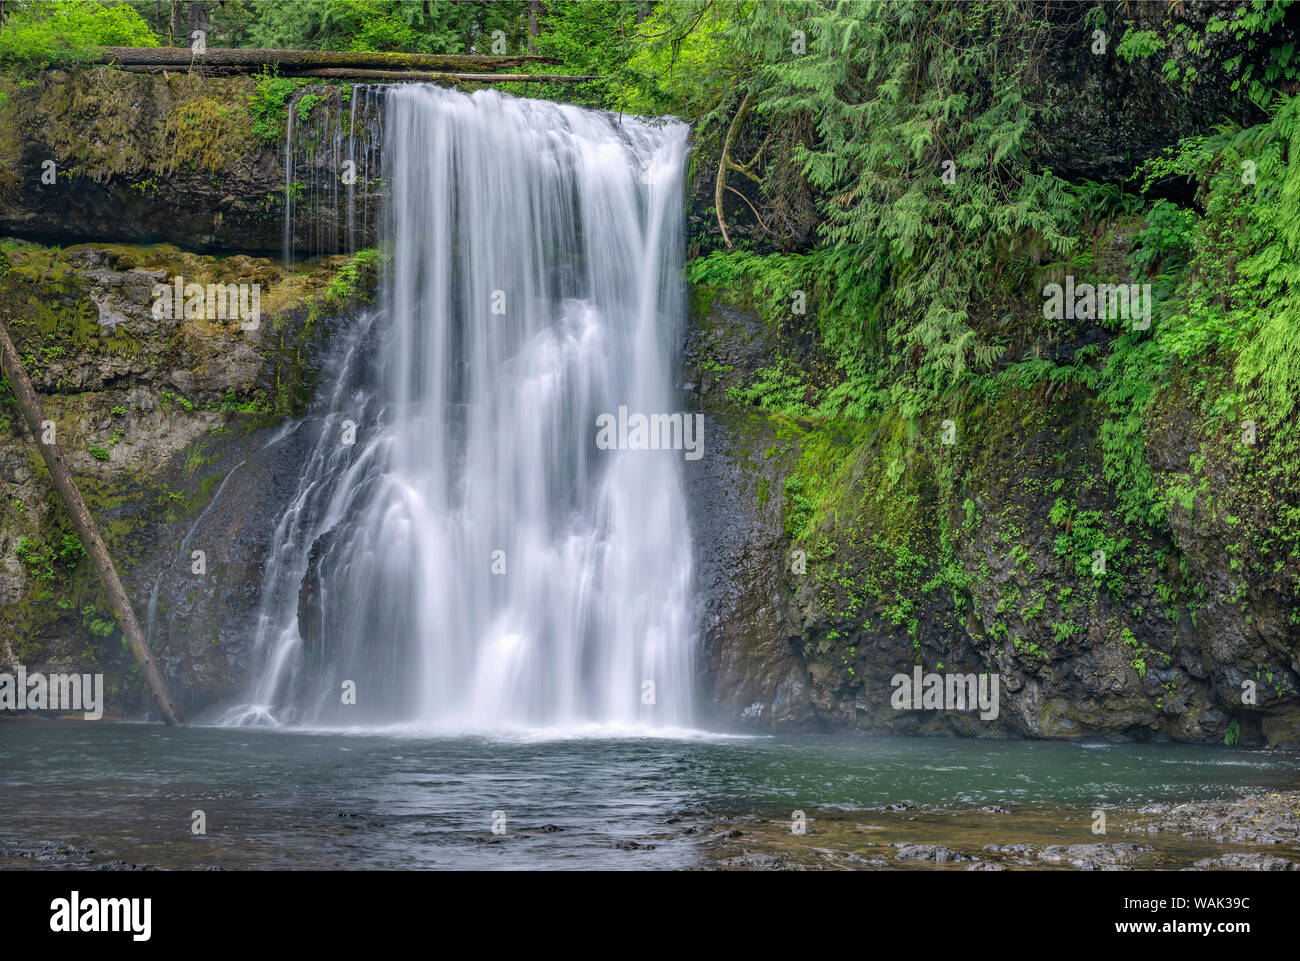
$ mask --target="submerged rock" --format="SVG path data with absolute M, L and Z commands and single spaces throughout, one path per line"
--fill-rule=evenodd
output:
M 1098 843 L 1045 846 L 1037 855 L 1040 860 L 1051 862 L 1067 862 L 1083 870 L 1111 870 L 1125 868 L 1144 855 L 1154 851 L 1150 845 L 1122 843 Z
M 962 862 L 974 860 L 971 856 L 959 853 L 939 844 L 923 844 L 898 842 L 893 845 L 899 849 L 895 856 L 896 860 L 909 861 L 931 861 L 937 863 Z
M 1285 858 L 1262 854 L 1234 852 L 1194 862 L 1197 869 L 1221 869 L 1267 871 L 1287 871 L 1300 870 L 1300 864 Z
M 725 858 L 718 862 L 719 867 L 731 869 L 764 870 L 784 870 L 788 868 L 787 863 L 781 858 L 764 854 L 755 854 L 747 852 L 743 854 Z

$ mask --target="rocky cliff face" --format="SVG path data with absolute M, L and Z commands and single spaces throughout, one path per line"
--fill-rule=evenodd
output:
M 102 69 L 69 72 L 53 71 L 26 85 L 0 79 L 0 234 L 48 242 L 172 243 L 191 251 L 281 255 L 285 249 L 285 207 L 292 203 L 293 229 L 287 244 L 300 253 L 331 254 L 372 245 L 381 191 L 368 189 L 378 174 L 367 169 L 368 156 L 357 152 L 354 169 L 346 169 L 341 149 L 353 111 L 342 109 L 351 96 L 350 88 L 292 88 L 268 94 L 253 77 L 209 78 L 183 73 L 153 75 Z M 286 126 L 290 98 L 295 106 L 293 178 L 286 178 Z M 353 234 L 350 244 L 346 226 L 348 197 L 353 201 Z
M 300 460 L 292 437 L 270 448 L 266 444 L 284 418 L 302 411 L 315 377 L 324 336 L 348 315 L 354 290 L 337 281 L 345 256 L 293 268 L 261 258 L 203 256 L 164 246 L 146 248 L 91 244 L 58 249 L 7 241 L 0 256 L 0 309 L 92 512 L 96 515 L 160 661 L 189 713 L 234 692 L 246 680 L 247 651 L 270 531 L 294 488 Z M 101 669 L 110 681 L 109 712 L 128 716 L 148 709 L 149 699 L 107 604 L 47 478 L 33 441 L 7 398 L 0 409 L 0 478 L 4 486 L 0 535 L 0 664 L 44 671 Z M 155 287 L 179 276 L 188 284 L 258 283 L 262 316 L 254 329 L 240 315 L 221 320 L 156 311 Z
M 303 412 L 326 359 L 328 332 L 347 320 L 374 279 L 338 251 L 373 243 L 379 201 L 363 162 L 355 190 L 340 189 L 342 121 L 363 114 L 344 107 L 351 90 L 288 87 L 267 93 L 259 79 L 134 74 L 98 69 L 47 73 L 30 83 L 0 79 L 0 238 L 0 308 L 93 512 L 97 515 L 156 652 L 188 714 L 233 696 L 245 683 L 269 535 L 294 489 L 303 455 L 301 432 L 282 428 Z M 0 422 L 0 472 L 5 488 L 0 531 L 0 667 L 23 663 L 32 671 L 103 669 L 110 683 L 109 711 L 127 716 L 149 710 L 150 701 L 130 656 L 16 411 L 6 402 Z M 217 323 L 181 310 L 156 316 L 155 284 L 169 285 L 181 282 L 259 289 L 261 320 L 251 331 L 236 317 Z M 288 97 L 295 97 L 292 181 L 286 175 L 285 130 Z M 280 261 L 286 243 L 299 256 L 328 255 L 293 267 Z
M 836 422 L 770 413 L 799 407 L 789 383 L 830 390 L 841 378 L 818 348 L 818 319 L 777 314 L 750 282 L 696 290 L 684 360 L 688 402 L 707 415 L 709 455 L 688 470 L 694 514 L 703 652 L 700 691 L 722 721 L 750 729 L 1073 738 L 1087 736 L 1281 745 L 1300 745 L 1300 568 L 1286 535 L 1295 499 L 1283 464 L 1295 456 L 1293 439 L 1276 435 L 1243 444 L 1241 422 L 1229 415 L 1232 371 L 1175 369 L 1145 396 L 1102 400 L 1086 369 L 1106 362 L 1115 333 L 1089 321 L 1043 328 L 1040 288 L 1068 273 L 1106 283 L 1130 280 L 1129 246 L 1146 224 L 1120 218 L 1092 227 L 1079 261 L 1044 267 L 1042 251 L 1009 251 L 980 300 L 978 329 L 1007 348 L 993 373 L 1027 360 L 1041 362 L 1039 379 L 953 393 L 946 408 L 921 414 L 886 403 L 882 414 Z M 1043 4 L 1041 101 L 1057 105 L 1043 121 L 1036 163 L 1072 180 L 1093 180 L 1131 191 L 1136 168 L 1218 116 L 1254 123 L 1258 114 L 1235 93 L 1242 70 L 1263 54 L 1249 38 L 1222 31 L 1201 39 L 1208 18 L 1229 4 L 1190 2 L 1084 8 Z M 919 667 L 926 673 L 999 676 L 1001 706 L 996 719 L 968 711 L 896 709 L 892 680 Z M 703 145 L 692 180 L 694 253 L 720 244 L 709 208 L 716 157 Z M 1115 448 L 1127 446 L 1130 467 L 1167 509 L 1154 525 L 1136 518 L 1113 475 Z M 731 235 L 758 249 L 773 245 L 738 198 L 726 199 Z M 1172 176 L 1153 191 L 1196 206 L 1190 182 Z M 749 129 L 738 155 L 752 157 L 766 131 Z M 1005 283 L 1004 270 L 1022 274 L 1018 287 Z
M 1209 430 L 1194 409 L 1195 375 L 1179 376 L 1159 395 L 1145 449 L 1158 487 L 1169 489 L 1197 475 L 1197 495 L 1170 515 L 1170 536 L 1152 535 L 1129 523 L 1103 475 L 1101 429 L 1107 410 L 1080 385 L 1013 390 L 994 398 L 952 407 L 950 445 L 943 424 L 891 412 L 869 421 L 824 422 L 769 414 L 741 393 L 783 356 L 809 370 L 824 362 L 788 318 L 767 317 L 744 287 L 696 290 L 684 362 L 689 402 L 706 413 L 706 456 L 687 471 L 695 528 L 703 655 L 700 689 L 720 720 L 747 729 L 1073 738 L 1089 736 L 1281 745 L 1300 745 L 1295 559 L 1266 560 L 1242 534 L 1240 515 L 1263 512 L 1262 527 L 1284 523 L 1285 506 L 1244 469 L 1233 430 Z M 893 704 L 894 676 L 924 673 L 998 675 L 1000 712 L 990 720 L 971 710 L 900 710 Z M 1024 349 L 1047 354 L 1047 338 Z

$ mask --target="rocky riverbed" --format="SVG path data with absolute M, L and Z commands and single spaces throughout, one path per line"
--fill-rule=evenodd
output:
M 1234 800 L 1164 803 L 1105 810 L 1104 833 L 1092 833 L 1100 809 L 1073 806 L 1041 805 L 1022 807 L 939 808 L 900 804 L 869 811 L 808 811 L 803 835 L 794 832 L 790 813 L 740 814 L 709 819 L 686 830 L 706 835 L 702 846 L 710 868 L 722 870 L 912 870 L 929 869 L 971 871 L 1038 870 L 1300 870 L 1300 791 L 1246 794 Z
M 894 804 L 876 810 L 807 812 L 803 834 L 792 832 L 792 820 L 776 811 L 728 814 L 682 812 L 666 819 L 662 829 L 614 843 L 627 852 L 652 851 L 658 846 L 683 843 L 698 850 L 696 869 L 734 871 L 900 870 L 988 871 L 1025 870 L 1126 871 L 1130 870 L 1249 871 L 1300 871 L 1300 791 L 1248 794 L 1233 800 L 1162 803 L 1106 811 L 1105 833 L 1094 834 L 1096 811 L 1076 806 L 1040 805 L 1011 808 L 995 805 L 964 809 Z M 119 856 L 115 850 L 43 839 L 0 838 L 0 869 L 24 868 L 123 871 L 219 869 L 224 857 L 159 852 L 158 863 L 141 863 Z M 362 842 L 368 825 L 363 817 L 359 821 L 339 820 L 332 827 Z M 544 824 L 519 836 L 558 834 L 565 829 Z M 506 840 L 481 832 L 471 839 L 476 843 L 505 844 Z

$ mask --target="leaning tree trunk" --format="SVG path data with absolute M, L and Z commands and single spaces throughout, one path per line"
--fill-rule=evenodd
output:
M 43 443 L 43 416 L 39 403 L 4 323 L 0 320 L 0 365 L 7 377 L 19 409 L 34 437 L 56 488 L 72 520 L 75 529 L 104 587 L 138 663 L 167 724 L 183 724 L 182 714 L 157 663 L 154 659 L 105 544 L 56 443 Z

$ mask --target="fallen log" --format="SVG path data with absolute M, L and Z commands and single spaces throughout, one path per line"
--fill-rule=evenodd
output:
M 33 436 L 80 540 L 107 593 L 112 606 L 143 675 L 152 692 L 164 719 L 169 724 L 183 724 L 182 714 L 157 663 L 154 659 L 112 560 L 90 512 L 56 443 L 45 443 L 44 418 L 34 390 L 10 338 L 5 324 L 0 320 L 0 366 L 7 378 L 18 407 Z
M 267 67 L 277 67 L 283 75 L 293 75 L 309 70 L 328 68 L 342 69 L 435 70 L 486 72 L 504 68 L 517 68 L 529 63 L 559 64 L 557 58 L 533 55 L 491 56 L 472 54 L 434 54 L 379 52 L 223 48 L 208 47 L 201 55 L 186 47 L 99 47 L 90 62 L 125 67 L 184 69 L 218 68 L 234 72 L 254 72 Z
M 352 79 L 382 83 L 395 82 L 468 82 L 491 83 L 514 82 L 580 82 L 602 79 L 595 75 L 513 74 L 455 73 L 416 71 L 399 71 L 335 68 L 310 69 L 296 72 L 298 77 Z

